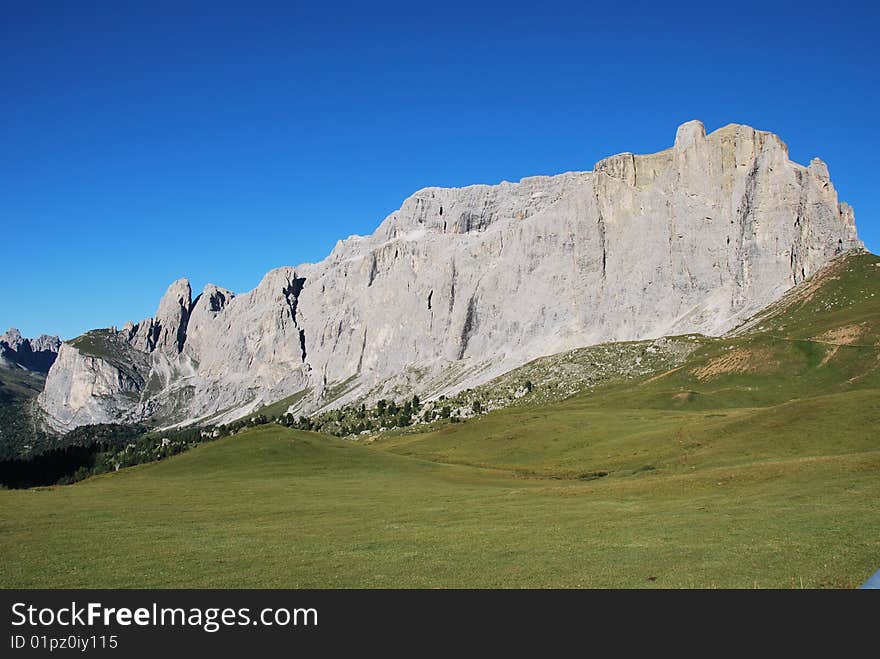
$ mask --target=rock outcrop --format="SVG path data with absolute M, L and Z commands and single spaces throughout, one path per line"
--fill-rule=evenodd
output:
M 11 328 L 5 333 L 0 336 L 0 367 L 7 368 L 19 368 L 46 374 L 56 359 L 61 342 L 58 336 L 43 335 L 34 339 L 24 338 L 16 328 Z
M 843 251 L 860 246 L 851 207 L 839 202 L 825 164 L 816 158 L 806 167 L 789 160 L 786 145 L 774 134 L 732 124 L 707 135 L 701 122 L 691 121 L 678 128 L 673 148 L 651 155 L 618 154 L 598 162 L 593 170 L 454 189 L 426 188 L 412 195 L 369 236 L 344 239 L 321 263 L 273 269 L 253 291 L 238 295 L 211 285 L 193 302 L 186 279 L 173 283 L 153 318 L 108 334 L 106 354 L 76 341 L 64 346 L 39 402 L 50 424 L 60 430 L 108 418 L 161 424 L 227 421 L 289 396 L 291 412 L 308 413 L 355 400 L 418 394 L 424 399 L 478 384 L 537 357 L 592 344 L 687 333 L 721 334 L 774 300 Z

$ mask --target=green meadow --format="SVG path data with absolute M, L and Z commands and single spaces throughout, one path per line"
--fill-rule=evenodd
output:
M 605 386 L 555 403 L 516 406 L 426 432 L 394 432 L 354 441 L 265 424 L 162 461 L 121 470 L 68 486 L 0 491 L 0 584 L 4 587 L 267 587 L 423 588 L 474 587 L 847 588 L 859 586 L 880 564 L 880 258 L 864 253 L 844 257 L 729 337 L 705 340 L 683 366 L 653 376 Z

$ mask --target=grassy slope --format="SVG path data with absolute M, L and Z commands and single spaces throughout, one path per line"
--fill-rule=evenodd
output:
M 0 368 L 0 405 L 9 403 L 22 402 L 32 399 L 41 392 L 45 381 L 45 375 L 39 373 L 16 368 Z
M 266 426 L 168 460 L 60 488 L 4 492 L 0 524 L 0 582 L 5 586 L 157 587 L 166 586 L 220 587 L 653 586 L 852 586 L 873 570 L 880 543 L 876 534 L 879 452 L 761 462 L 757 464 L 666 475 L 644 474 L 585 482 L 515 478 L 500 472 L 419 461 L 320 436 Z
M 33 399 L 42 391 L 46 376 L 40 373 L 16 368 L 0 368 L 0 460 L 17 456 L 23 444 L 28 444 L 37 439 L 34 432 L 34 421 L 32 413 Z
M 161 463 L 138 467 L 66 487 L 0 492 L 0 586 L 147 586 L 242 587 L 577 586 L 744 587 L 855 586 L 880 564 L 880 460 L 878 374 L 880 315 L 880 259 L 864 254 L 842 259 L 823 277 L 789 297 L 738 337 L 708 341 L 684 366 L 661 376 L 606 387 L 553 405 L 512 408 L 426 434 L 383 437 L 368 445 L 267 426 L 210 444 Z M 600 470 L 608 476 L 581 481 Z

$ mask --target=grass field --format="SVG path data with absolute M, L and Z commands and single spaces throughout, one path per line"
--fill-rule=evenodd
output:
M 514 407 L 429 432 L 385 435 L 356 442 L 267 425 L 211 443 L 170 459 L 101 476 L 71 486 L 0 492 L 0 586 L 18 587 L 854 587 L 880 567 L 880 265 L 879 258 L 862 253 L 841 260 L 732 337 L 708 341 L 680 367 L 660 375 L 612 385 L 550 405 Z

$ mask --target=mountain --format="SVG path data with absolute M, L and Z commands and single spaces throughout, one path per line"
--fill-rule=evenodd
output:
M 59 337 L 55 336 L 42 335 L 35 339 L 24 338 L 16 328 L 11 328 L 5 333 L 0 336 L 0 368 L 18 368 L 46 374 L 56 359 L 61 343 Z
M 721 338 L 692 335 L 656 341 L 601 345 L 536 360 L 476 390 L 487 404 L 528 379 L 535 387 L 505 408 L 457 424 L 448 419 L 347 439 L 266 424 L 204 443 L 186 453 L 132 469 L 123 468 L 69 487 L 0 491 L 0 525 L 5 551 L 0 566 L 0 586 L 8 588 L 245 588 L 520 587 L 853 588 L 877 571 L 880 441 L 880 257 L 852 249 Z M 676 342 L 690 349 L 661 364 L 656 357 Z M 578 384 L 579 371 L 598 380 Z
M 194 299 L 187 279 L 171 284 L 154 317 L 117 329 L 96 330 L 63 344 L 38 402 L 49 424 L 61 432 L 88 423 L 144 421 L 158 426 L 193 421 L 223 423 L 285 398 L 294 413 L 310 413 L 356 401 L 418 393 L 424 400 L 483 383 L 536 358 L 583 346 L 691 333 L 721 335 L 768 305 L 844 251 L 859 247 L 852 208 L 839 202 L 825 163 L 816 158 L 806 167 L 789 160 L 786 145 L 774 134 L 734 123 L 707 135 L 702 123 L 693 120 L 678 128 L 673 148 L 651 155 L 618 154 L 598 162 L 593 170 L 461 188 L 426 188 L 412 195 L 369 236 L 345 239 L 320 263 L 275 269 L 254 290 L 239 296 L 211 284 Z

